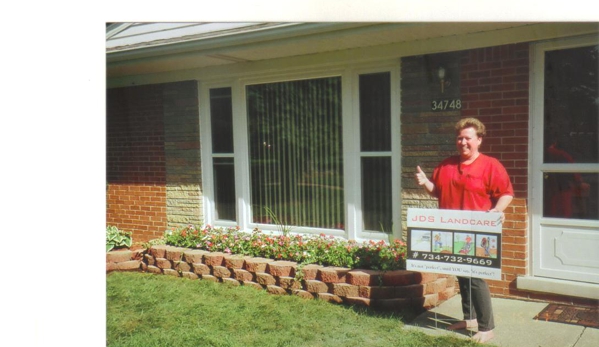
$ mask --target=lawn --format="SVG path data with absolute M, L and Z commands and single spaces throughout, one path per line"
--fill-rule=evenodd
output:
M 190 346 L 308 346 L 312 347 L 347 346 L 476 346 L 472 341 L 449 336 L 433 337 L 417 331 L 403 329 L 402 317 L 396 313 L 377 312 L 362 308 L 333 304 L 318 300 L 308 300 L 292 296 L 278 296 L 248 287 L 237 287 L 213 282 L 134 272 L 115 272 L 107 275 L 107 333 L 107 346 L 175 346 L 179 347 Z

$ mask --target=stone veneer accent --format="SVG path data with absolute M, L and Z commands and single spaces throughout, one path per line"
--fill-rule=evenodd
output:
M 381 271 L 335 267 L 327 267 L 311 264 L 300 268 L 297 263 L 289 261 L 278 261 L 271 259 L 236 255 L 163 245 L 152 247 L 146 251 L 113 251 L 106 254 L 106 271 L 138 271 L 187 278 L 191 280 L 207 280 L 237 286 L 241 285 L 248 286 L 277 295 L 295 295 L 308 299 L 318 299 L 341 304 L 355 304 L 382 309 L 400 310 L 405 309 L 429 309 L 452 297 L 457 293 L 455 276 L 415 272 L 405 270 Z

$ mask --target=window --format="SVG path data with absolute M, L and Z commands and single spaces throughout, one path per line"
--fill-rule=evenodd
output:
M 214 184 L 214 210 L 215 219 L 234 221 L 236 220 L 235 195 L 235 173 L 234 162 L 232 109 L 231 88 L 219 88 L 210 90 L 210 103 L 212 150 L 212 157 Z
M 337 77 L 246 86 L 248 127 L 252 221 L 256 223 L 274 224 L 273 216 L 283 224 L 294 226 L 342 229 L 344 224 L 344 197 L 343 176 L 341 98 L 341 79 Z
M 599 121 L 598 65 L 598 46 L 583 47 L 549 51 L 545 52 L 544 87 L 544 140 L 543 163 L 548 164 L 543 176 L 543 217 L 583 219 L 599 219 L 599 199 L 598 195 L 599 173 L 585 171 L 583 166 L 576 164 L 599 164 Z
M 296 232 L 321 233 L 353 239 L 386 239 L 395 227 L 400 232 L 399 208 L 399 139 L 393 140 L 393 132 L 399 133 L 399 118 L 392 120 L 393 74 L 390 69 L 364 73 L 348 69 L 334 76 L 259 82 L 238 80 L 226 87 L 213 88 L 209 86 L 202 90 L 202 123 L 209 125 L 202 129 L 203 143 L 202 155 L 210 159 L 204 177 L 205 223 L 226 226 L 238 225 L 245 230 L 257 227 L 263 230 L 276 231 L 285 226 Z
M 390 232 L 392 227 L 392 201 L 391 188 L 392 184 L 391 165 L 391 114 L 390 73 L 385 73 L 364 74 L 359 76 L 360 141 L 362 186 L 362 214 L 364 230 Z

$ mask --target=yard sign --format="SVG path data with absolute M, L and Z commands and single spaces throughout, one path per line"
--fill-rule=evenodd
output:
M 472 211 L 432 209 L 419 209 L 409 208 L 407 224 L 408 238 L 408 254 L 406 265 L 408 270 L 446 274 L 459 276 L 501 280 L 501 213 Z

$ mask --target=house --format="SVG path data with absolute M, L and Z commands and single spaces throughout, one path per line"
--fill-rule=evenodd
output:
M 132 232 L 135 240 L 142 241 L 160 237 L 167 228 L 204 224 L 276 231 L 284 224 L 295 232 L 324 234 L 358 240 L 379 240 L 403 236 L 408 207 L 434 208 L 437 204 L 417 186 L 413 175 L 418 164 L 429 174 L 440 160 L 455 152 L 453 125 L 460 118 L 474 116 L 489 128 L 480 151 L 500 159 L 510 175 L 517 196 L 506 212 L 502 242 L 502 280 L 488 281 L 495 296 L 568 302 L 595 302 L 599 297 L 599 217 L 598 63 L 599 25 L 591 22 L 475 23 L 360 23 L 117 23 L 106 27 L 107 117 L 107 223 Z

